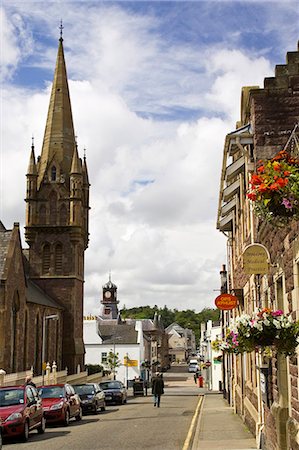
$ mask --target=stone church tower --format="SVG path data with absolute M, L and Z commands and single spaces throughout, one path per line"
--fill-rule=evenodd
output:
M 35 160 L 34 144 L 32 146 L 27 175 L 25 238 L 29 246 L 29 254 L 30 278 L 63 307 L 62 367 L 68 367 L 70 373 L 76 371 L 77 365 L 84 365 L 83 324 L 84 252 L 88 245 L 89 183 L 85 155 L 82 161 L 79 157 L 74 131 L 62 36 L 59 41 L 59 45 L 55 71 L 41 155 Z

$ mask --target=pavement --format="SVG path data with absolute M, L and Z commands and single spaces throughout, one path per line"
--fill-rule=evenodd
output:
M 199 389 L 199 394 L 203 395 L 198 415 L 195 421 L 193 438 L 188 446 L 190 450 L 226 450 L 257 449 L 256 440 L 238 415 L 234 413 L 233 408 L 228 405 L 227 401 L 223 399 L 222 393 L 216 393 L 208 391 L 205 389 Z

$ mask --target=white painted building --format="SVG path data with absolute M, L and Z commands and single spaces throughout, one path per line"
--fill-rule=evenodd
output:
M 144 347 L 142 327 L 142 322 L 137 320 L 133 325 L 115 323 L 105 320 L 105 325 L 101 326 L 101 331 L 106 328 L 106 332 L 111 334 L 110 339 L 106 334 L 104 339 L 98 334 L 99 324 L 99 320 L 95 318 L 85 318 L 83 326 L 83 337 L 85 345 L 85 364 L 101 364 L 104 368 L 108 368 L 107 362 L 107 358 L 110 352 L 117 354 L 121 365 L 115 369 L 116 379 L 123 382 L 126 386 L 128 380 L 132 380 L 136 377 L 140 377 L 141 373 L 140 369 L 141 365 L 144 360 Z M 128 365 L 125 364 L 128 357 Z
M 204 360 L 203 364 L 207 368 L 203 369 L 203 374 L 207 388 L 213 391 L 218 391 L 221 386 L 222 382 L 222 360 L 218 361 L 223 353 L 212 349 L 211 343 L 217 339 L 221 339 L 221 326 L 219 322 L 213 322 L 210 320 L 205 323 L 201 324 L 200 352 Z

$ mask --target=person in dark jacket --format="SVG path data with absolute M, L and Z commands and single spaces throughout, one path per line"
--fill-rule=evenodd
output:
M 157 372 L 155 377 L 153 377 L 152 382 L 152 393 L 154 397 L 154 406 L 160 407 L 160 403 L 161 397 L 164 393 L 164 382 L 162 376 L 163 375 L 158 372 Z

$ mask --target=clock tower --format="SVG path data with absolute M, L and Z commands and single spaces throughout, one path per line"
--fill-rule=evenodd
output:
M 118 319 L 118 306 L 119 301 L 117 299 L 117 286 L 111 281 L 111 277 L 109 274 L 109 280 L 103 287 L 102 294 L 103 294 L 101 302 L 100 312 L 99 316 L 103 319 Z

